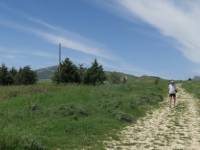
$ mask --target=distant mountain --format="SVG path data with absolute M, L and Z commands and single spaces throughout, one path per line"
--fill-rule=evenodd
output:
M 194 75 L 193 80 L 197 80 L 200 81 L 200 76 L 195 76 Z
M 52 78 L 55 71 L 56 71 L 57 67 L 58 66 L 51 66 L 49 67 L 43 68 L 36 70 L 37 76 L 38 74 L 38 79 L 41 80 L 47 80 Z

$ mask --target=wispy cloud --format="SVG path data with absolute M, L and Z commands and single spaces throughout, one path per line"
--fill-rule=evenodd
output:
M 161 34 L 172 39 L 177 43 L 173 43 L 180 52 L 187 58 L 193 62 L 200 63 L 200 20 L 198 19 L 200 14 L 200 2 L 197 0 L 193 0 L 189 1 L 187 0 L 178 1 L 170 0 L 139 0 L 106 0 L 108 1 L 103 0 L 104 6 L 109 6 L 106 8 L 114 8 L 114 12 L 121 16 L 125 17 L 125 18 L 135 22 L 138 18 L 139 19 L 155 28 L 159 30 Z
M 34 27 L 30 27 L 25 25 L 22 25 L 18 23 L 12 21 L 6 20 L 3 21 L 0 21 L 0 25 L 13 28 L 19 30 L 25 31 L 35 35 L 42 39 L 46 40 L 47 41 L 52 44 L 57 45 L 60 43 L 62 43 L 62 45 L 64 48 L 68 48 L 77 51 L 87 54 L 92 55 L 95 57 L 101 57 L 107 59 L 113 59 L 114 55 L 111 54 L 109 50 L 105 49 L 103 45 L 97 44 L 94 42 L 90 41 L 87 39 L 77 35 L 76 33 L 68 32 L 64 30 L 62 32 L 61 28 L 53 27 L 55 26 L 45 25 L 45 27 L 49 27 L 49 29 L 53 29 L 56 31 L 48 31 L 40 29 Z M 64 34 L 68 33 L 68 35 L 66 35 Z M 57 33 L 54 32 L 58 31 L 57 32 Z
M 31 49 L 33 50 L 29 49 L 28 51 L 26 50 L 20 49 L 20 50 L 15 48 L 1 47 L 0 48 L 0 53 L 1 53 L 0 57 L 12 59 L 14 58 L 18 58 L 30 56 L 37 57 L 46 58 L 53 59 L 51 58 L 56 58 L 56 56 L 48 52 L 46 52 L 39 50 L 33 49 L 35 50 Z
M 85 37 L 81 35 L 67 30 L 63 28 L 56 25 L 53 25 L 43 20 L 36 18 L 30 16 L 22 12 L 15 11 L 7 6 L 6 4 L 7 11 L 15 13 L 19 17 L 23 17 L 26 21 L 22 24 L 23 23 L 17 21 L 13 21 L 9 19 L 0 20 L 0 26 L 3 26 L 17 30 L 23 31 L 34 35 L 52 44 L 57 45 L 61 42 L 63 47 L 66 48 L 80 52 L 88 55 L 94 57 L 98 58 L 103 65 L 110 70 L 121 71 L 137 75 L 148 74 L 152 74 L 150 75 L 154 74 L 150 72 L 139 68 L 133 65 L 129 64 L 123 59 L 114 54 L 114 51 L 108 48 L 104 45 L 96 42 Z M 30 53 L 15 50 L 11 50 L 10 53 L 6 54 L 5 55 L 5 56 L 9 54 L 19 55 L 29 55 L 42 57 L 51 58 L 56 57 L 54 56 L 53 56 L 47 52 L 38 51 L 34 51 Z
M 113 55 L 109 52 L 111 51 L 103 45 L 87 38 L 79 34 L 70 31 L 56 25 L 53 25 L 43 20 L 30 16 L 22 11 L 18 10 L 15 10 L 11 8 L 4 3 L 0 3 L 0 8 L 1 8 L 9 13 L 11 13 L 17 17 L 19 18 L 23 18 L 26 22 L 21 23 L 17 21 L 14 21 L 10 19 L 5 19 L 5 17 L 1 18 L 0 23 L 0 25 L 13 28 L 15 29 L 22 30 L 28 32 L 30 32 L 47 41 L 51 43 L 52 44 L 56 44 L 57 46 L 60 42 L 64 48 L 68 48 L 77 51 L 97 57 L 102 57 L 108 59 L 112 59 Z M 0 17 L 2 16 L 1 14 Z
M 62 43 L 62 46 L 66 48 L 68 48 L 79 51 L 84 53 L 94 55 L 92 56 L 100 57 L 112 60 L 113 59 L 115 59 L 115 57 L 113 53 L 110 51 L 112 51 L 102 44 L 98 43 L 84 37 L 79 34 L 66 30 L 61 27 L 50 24 L 42 20 L 35 18 L 31 17 L 27 17 L 27 19 L 34 23 L 39 24 L 46 28 L 51 30 L 51 32 L 47 32 L 43 30 L 38 31 L 35 30 L 34 32 L 41 36 L 43 38 L 54 44 Z
M 42 31 L 38 31 L 33 33 L 37 33 L 37 35 L 55 45 L 59 43 L 62 43 L 62 47 L 67 48 L 78 51 L 83 53 L 92 55 L 96 57 L 102 57 L 108 59 L 112 59 L 112 56 L 110 55 L 108 55 L 108 51 L 106 51 L 103 49 L 96 47 L 91 46 L 79 41 L 73 40 L 64 36 L 50 33 Z

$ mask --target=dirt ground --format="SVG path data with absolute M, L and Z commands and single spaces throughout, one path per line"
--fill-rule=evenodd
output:
M 119 140 L 112 140 L 104 142 L 107 150 L 141 150 L 145 149 L 152 150 L 200 150 L 200 108 L 199 101 L 192 96 L 192 95 L 188 93 L 179 85 L 178 89 L 177 99 L 177 103 L 176 107 L 172 108 L 169 107 L 168 97 L 160 108 L 155 110 L 154 112 L 150 113 L 145 117 L 139 120 L 135 123 L 131 125 L 124 128 L 119 134 Z

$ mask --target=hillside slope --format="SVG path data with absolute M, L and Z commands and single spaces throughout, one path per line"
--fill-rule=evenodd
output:
M 47 80 L 52 78 L 55 71 L 56 71 L 57 67 L 58 66 L 51 66 L 49 67 L 43 68 L 36 70 L 37 76 L 38 74 L 38 79 L 41 80 Z
M 58 66 L 51 66 L 49 67 L 43 68 L 36 70 L 37 76 L 38 74 L 38 79 L 41 80 L 48 80 L 52 78 L 55 71 L 56 71 L 57 67 Z M 130 78 L 135 77 L 133 75 L 129 75 L 124 73 L 119 72 L 115 72 L 121 76 L 124 76 L 125 75 L 129 77 Z M 108 75 L 112 72 L 107 71 L 106 70 L 106 74 Z
M 140 117 L 145 116 L 146 112 L 160 106 L 159 103 L 163 101 L 163 98 L 166 94 L 167 82 L 163 80 L 155 81 L 155 78 L 132 78 L 125 84 L 107 84 L 99 86 L 71 85 L 56 85 L 44 82 L 33 86 L 18 86 L 0 87 L 0 124 L 1 128 L 0 139 L 0 149 L 5 149 L 9 150 L 18 149 L 23 150 L 28 148 L 30 150 L 41 149 L 58 149 L 62 150 L 71 149 L 80 149 L 84 148 L 91 149 L 103 149 L 103 141 L 108 137 L 115 137 L 116 133 L 123 127 L 130 123 L 134 122 Z

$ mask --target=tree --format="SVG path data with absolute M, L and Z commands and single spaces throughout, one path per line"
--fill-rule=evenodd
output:
M 29 66 L 23 67 L 25 68 L 20 68 L 18 72 L 13 66 L 12 69 L 8 70 L 8 69 L 3 63 L 0 67 L 0 85 L 5 85 L 22 84 L 26 84 L 24 85 L 32 84 L 36 83 L 37 79 L 37 75 L 35 71 L 32 71 L 30 67 Z
M 57 83 L 80 83 L 81 81 L 81 80 L 77 66 L 74 64 L 73 63 L 69 58 L 66 58 L 58 67 L 58 68 L 55 73 L 52 80 Z
M 9 72 L 9 76 L 11 77 L 13 84 L 17 84 L 17 75 L 18 73 L 17 68 L 16 70 L 13 66 Z
M 102 66 L 98 64 L 97 60 L 95 58 L 94 62 L 93 62 L 91 67 L 89 68 L 88 69 L 86 72 L 84 80 L 85 85 L 86 84 L 91 84 L 95 85 L 97 84 L 101 84 L 106 80 L 106 76 L 103 70 L 103 67 Z
M 8 85 L 13 84 L 13 81 L 9 73 L 8 68 L 4 65 L 6 64 L 2 64 L 0 68 L 0 85 Z
M 84 80 L 85 74 L 87 70 L 88 69 L 84 67 L 83 64 L 80 64 L 78 70 L 80 78 L 81 83 L 84 83 Z
M 28 66 L 23 67 L 25 68 L 20 68 L 18 73 L 17 74 L 16 78 L 17 82 L 17 84 L 22 84 L 26 85 L 35 84 L 37 81 L 37 75 L 35 71 L 31 70 L 32 69 Z

